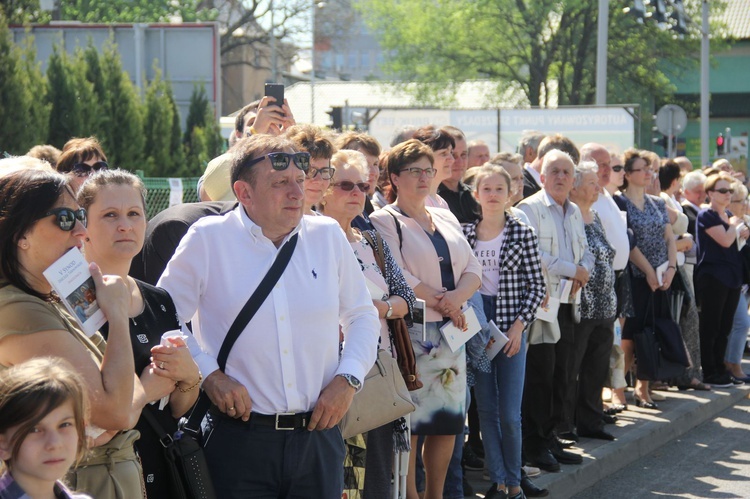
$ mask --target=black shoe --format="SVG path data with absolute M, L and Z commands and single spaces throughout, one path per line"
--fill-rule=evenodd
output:
M 709 385 L 713 388 L 728 388 L 734 386 L 731 376 L 725 373 L 721 375 L 715 375 L 709 376 L 704 379 L 704 382 Z
M 473 488 L 465 476 L 463 476 L 462 481 L 463 493 L 464 497 L 474 497 L 475 494 Z M 498 497 L 502 497 L 504 496 L 500 496 Z
M 474 453 L 470 445 L 464 445 L 463 450 L 461 463 L 463 468 L 476 471 L 478 470 L 480 471 L 484 469 L 484 461 L 478 457 Z
M 545 449 L 537 452 L 531 452 L 527 453 L 527 457 L 529 464 L 549 472 L 556 472 L 560 471 L 560 465 L 550 451 Z
M 507 496 L 508 499 L 526 499 L 526 496 L 523 490 L 523 488 L 521 488 L 521 490 L 516 494 L 512 496 L 508 495 Z
M 615 424 L 618 420 L 617 416 L 610 415 L 606 414 L 603 414 L 602 419 L 602 421 L 606 424 Z
M 485 499 L 507 499 L 508 497 L 507 493 L 504 489 L 503 491 L 498 490 L 497 483 L 493 483 L 489 490 L 485 494 Z
M 569 440 L 558 437 L 556 437 L 558 442 L 561 446 L 564 449 L 572 447 L 577 443 L 573 440 Z
M 527 497 L 545 497 L 549 495 L 549 490 L 540 488 L 536 486 L 528 476 L 522 475 L 522 477 L 520 485 L 522 490 Z
M 567 464 L 582 464 L 582 456 L 578 454 L 573 453 L 563 450 L 556 441 L 551 445 L 550 452 L 558 463 Z
M 583 432 L 579 433 L 580 437 L 588 438 L 604 440 L 612 441 L 616 440 L 616 437 L 604 430 L 595 431 L 590 433 L 585 433 Z
M 745 383 L 745 381 L 743 380 L 730 375 L 730 378 L 733 385 L 736 386 L 744 385 Z
M 642 408 L 654 410 L 658 410 L 658 406 L 655 402 L 651 401 L 650 402 L 639 398 L 638 396 L 634 394 L 634 401 L 636 406 L 640 408 Z
M 562 439 L 566 440 L 570 440 L 574 442 L 578 442 L 579 441 L 579 437 L 575 430 L 574 430 L 566 432 L 560 433 L 557 436 Z

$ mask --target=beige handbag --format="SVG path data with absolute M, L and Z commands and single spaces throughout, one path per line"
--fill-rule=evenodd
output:
M 344 439 L 363 433 L 396 420 L 414 411 L 415 407 L 400 371 L 396 360 L 386 350 L 380 349 L 375 364 L 366 377 L 361 391 L 356 394 L 349 409 L 339 424 Z

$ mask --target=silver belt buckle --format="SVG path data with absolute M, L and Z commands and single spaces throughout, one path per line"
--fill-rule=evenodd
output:
M 279 424 L 279 417 L 284 416 L 293 416 L 296 414 L 294 413 L 278 413 L 280 414 L 276 414 L 275 425 L 275 429 L 278 430 L 291 431 L 295 429 L 292 427 L 280 427 Z

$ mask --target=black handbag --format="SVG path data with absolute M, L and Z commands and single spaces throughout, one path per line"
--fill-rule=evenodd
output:
M 691 365 L 679 326 L 669 317 L 656 317 L 654 310 L 654 300 L 653 292 L 649 302 L 651 318 L 651 323 L 645 325 L 641 331 L 634 334 L 635 347 L 637 362 L 637 378 L 641 380 L 660 381 L 678 377 L 682 375 L 687 367 Z
M 175 488 L 175 492 L 185 499 L 215 499 L 216 495 L 202 447 L 205 442 L 202 437 L 201 425 L 212 404 L 207 394 L 202 390 L 189 416 L 180 421 L 179 429 L 173 436 L 164 431 L 147 409 L 142 412 L 147 420 L 159 435 L 171 473 L 170 478 Z M 294 234 L 280 250 L 272 266 L 233 322 L 223 342 L 217 358 L 217 362 L 221 371 L 225 370 L 228 356 L 232 346 L 275 286 L 290 260 L 298 239 L 298 234 Z

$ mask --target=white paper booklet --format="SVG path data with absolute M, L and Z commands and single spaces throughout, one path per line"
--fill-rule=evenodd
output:
M 539 306 L 536 313 L 536 319 L 541 320 L 548 322 L 553 322 L 557 321 L 558 312 L 560 304 L 560 299 L 550 296 L 548 297 L 546 306 Z
M 89 270 L 89 265 L 78 248 L 74 247 L 43 272 L 43 274 L 69 311 L 77 320 L 86 334 L 91 336 L 107 321 L 97 302 L 95 285 Z
M 658 266 L 655 270 L 659 286 L 663 286 L 663 276 L 664 274 L 667 270 L 669 266 L 669 261 L 665 261 L 664 263 Z
M 463 311 L 466 321 L 466 326 L 463 330 L 458 328 L 450 321 L 443 325 L 440 329 L 452 352 L 455 352 L 472 337 L 480 331 L 481 327 L 473 307 L 465 307 Z
M 426 342 L 425 306 L 425 301 L 417 298 L 412 312 L 413 326 L 409 328 L 410 337 L 418 341 Z
M 742 238 L 741 237 L 740 235 L 741 231 L 747 226 L 743 223 L 739 225 L 738 226 L 736 230 L 736 237 L 737 249 L 740 250 L 745 246 L 747 240 Z
M 486 353 L 489 359 L 492 360 L 500 353 L 509 340 L 509 338 L 501 331 L 493 321 L 489 321 L 490 339 L 486 349 Z

